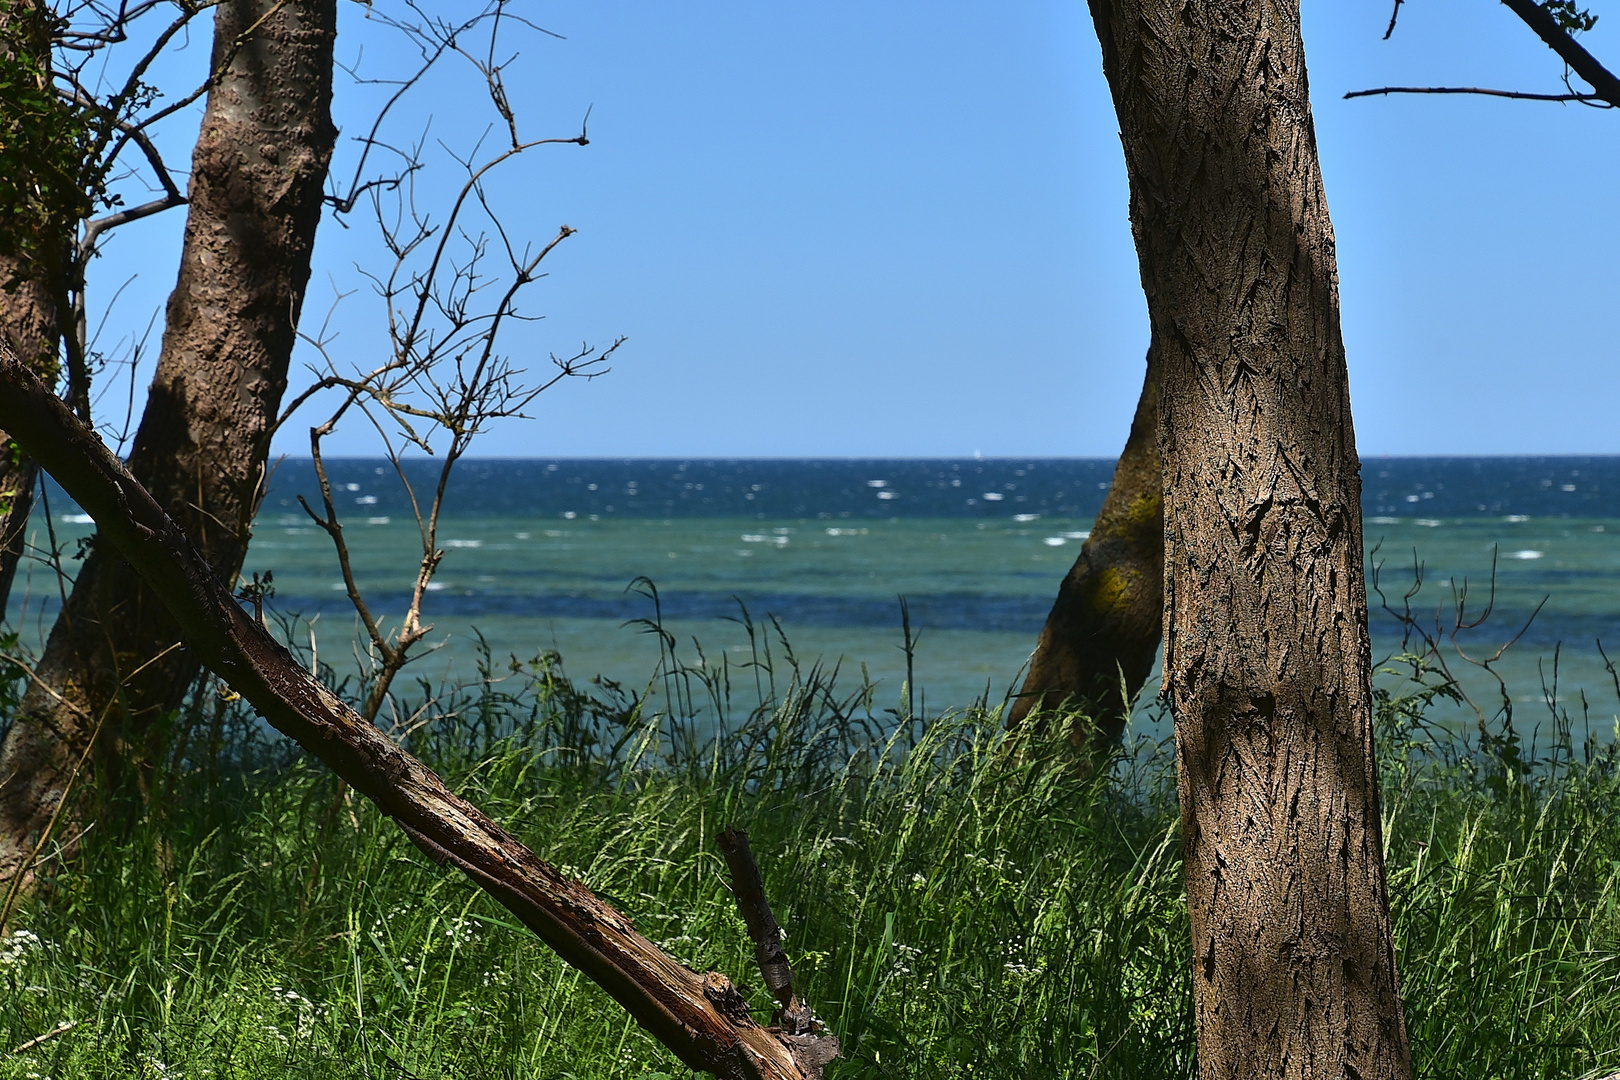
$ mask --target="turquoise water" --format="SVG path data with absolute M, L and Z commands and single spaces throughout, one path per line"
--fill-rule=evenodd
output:
M 633 622 L 656 614 L 639 576 L 656 582 L 663 623 L 691 656 L 695 639 L 709 658 L 750 656 L 740 603 L 761 624 L 774 615 L 800 660 L 840 664 L 853 689 L 865 671 L 878 685 L 878 707 L 898 704 L 905 675 L 899 598 L 906 596 L 915 637 L 914 678 L 930 712 L 984 697 L 998 702 L 1015 684 L 1047 610 L 1105 492 L 1112 462 L 619 462 L 467 462 L 438 535 L 446 557 L 424 607 L 438 648 L 419 662 L 418 673 L 434 680 L 472 675 L 480 633 L 497 659 L 556 649 L 577 678 L 601 673 L 633 687 L 647 684 L 657 659 L 657 641 Z M 1547 602 L 1516 644 L 1495 663 L 1526 723 L 1547 715 L 1542 686 L 1560 642 L 1558 698 L 1578 707 L 1582 688 L 1606 731 L 1620 707 L 1594 641 L 1620 641 L 1620 460 L 1554 459 L 1377 459 L 1366 464 L 1366 535 L 1387 599 L 1398 608 L 1414 580 L 1414 553 L 1425 574 L 1411 607 L 1446 642 L 1454 672 L 1494 712 L 1494 681 L 1455 653 L 1487 658 Z M 297 509 L 297 493 L 314 494 L 307 462 L 283 462 L 258 522 L 246 569 L 275 573 L 274 611 L 314 621 L 298 633 L 340 671 L 353 669 L 358 625 L 345 599 L 329 539 Z M 359 581 L 378 613 L 401 614 L 420 553 L 420 537 L 396 479 L 377 462 L 349 461 L 332 465 Z M 46 629 L 56 601 L 37 571 L 9 613 L 36 634 Z M 1453 635 L 1457 593 L 1467 581 L 1466 622 L 1485 609 L 1495 552 L 1495 605 L 1485 625 Z M 67 548 L 91 527 L 57 494 L 53 504 L 59 543 Z M 1399 628 L 1373 597 L 1375 654 L 1399 651 Z

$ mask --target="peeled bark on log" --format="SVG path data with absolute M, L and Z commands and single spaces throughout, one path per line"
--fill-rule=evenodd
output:
M 389 816 L 433 861 L 457 867 L 534 931 L 567 962 L 593 980 L 689 1067 L 736 1080 L 803 1080 L 820 1076 L 821 1040 L 794 1045 L 756 1025 L 742 996 L 723 974 L 696 974 L 654 946 L 621 914 L 594 896 L 583 883 L 567 879 L 469 803 L 448 790 L 437 775 L 362 718 L 309 672 L 239 605 L 189 537 L 88 428 L 78 421 L 8 350 L 0 355 L 0 425 L 11 431 L 96 522 L 102 541 L 117 551 L 167 607 L 197 656 L 278 730 L 292 737 Z
M 1144 385 L 1129 434 L 1105 501 L 1075 562 L 1062 583 L 1031 658 L 1027 677 L 1008 714 L 1007 727 L 1018 728 L 1033 712 L 1038 722 L 1067 713 L 1074 718 L 1068 738 L 1085 759 L 1099 758 L 1120 742 L 1131 704 L 1152 671 L 1160 645 L 1163 607 L 1163 553 L 1162 474 L 1157 438 L 1158 406 L 1157 347 L 1149 347 Z
M 1334 238 L 1320 176 L 1296 0 L 1261 5 L 1238 0 L 1090 0 L 1125 151 L 1141 276 L 1162 364 L 1159 435 L 1165 473 L 1165 684 L 1175 719 L 1199 1071 L 1204 1080 L 1308 1078 L 1407 1080 L 1412 1073 L 1398 984 L 1384 865 L 1372 712 L 1359 479 L 1341 331 Z
M 336 0 L 225 0 L 216 8 L 213 63 L 219 77 L 210 91 L 193 157 L 187 222 L 177 285 L 169 300 L 162 351 L 130 458 L 130 470 L 186 531 L 218 576 L 233 582 L 241 567 L 262 482 L 273 424 L 284 392 L 335 133 L 330 116 Z M 0 751 L 0 884 L 30 873 L 33 853 L 68 795 L 77 764 L 91 745 L 95 780 L 104 791 L 118 788 L 125 770 L 150 768 L 154 721 L 179 705 L 200 669 L 175 620 L 122 557 L 98 541 L 81 567 L 67 604 L 54 625 L 33 682 Z

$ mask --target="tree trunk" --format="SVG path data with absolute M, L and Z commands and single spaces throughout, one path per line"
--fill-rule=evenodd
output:
M 1163 549 L 1162 474 L 1157 438 L 1159 364 L 1156 345 L 1149 348 L 1144 386 L 1126 444 L 1117 464 L 1109 492 L 1074 565 L 1065 578 L 1030 661 L 1029 674 L 1008 715 L 1008 728 L 1018 727 L 1033 712 L 1038 723 L 1061 709 L 1074 714 L 1069 739 L 1085 758 L 1099 757 L 1119 742 L 1133 701 L 1153 669 L 1160 643 L 1163 606 Z
M 45 375 L 54 373 L 58 338 L 56 308 L 48 289 L 20 260 L 0 257 L 0 335 L 13 352 Z M 26 529 L 33 506 L 38 467 L 6 434 L 0 431 L 0 618 L 4 618 L 14 578 L 27 541 Z
M 1228 0 L 1091 0 L 1131 181 L 1131 218 L 1161 366 L 1159 437 L 1165 472 L 1166 692 L 1175 716 L 1200 1075 L 1206 1080 L 1322 1077 L 1409 1078 L 1409 1049 L 1398 990 L 1384 867 L 1371 723 L 1370 662 L 1356 456 L 1340 327 L 1334 240 L 1319 172 L 1296 0 L 1271 5 Z
M 227 0 L 216 9 L 213 65 L 219 77 L 211 89 L 192 163 L 188 217 L 177 285 L 169 301 L 162 352 L 129 462 L 130 470 L 182 526 L 222 580 L 233 581 L 241 567 L 262 482 L 272 427 L 286 381 L 335 132 L 330 116 L 336 0 Z M 200 669 L 171 615 L 119 555 L 98 542 L 86 559 L 38 666 L 38 673 L 0 754 L 0 882 L 23 871 L 66 796 L 78 762 L 94 744 L 95 778 L 104 791 L 116 788 L 126 765 L 148 768 L 159 719 L 178 705 Z
M 49 268 L 39 266 L 24 250 L 0 252 L 0 336 L 18 357 L 50 381 L 56 373 L 59 332 L 56 305 L 48 278 Z M 34 501 L 38 467 L 6 434 L 0 431 L 0 619 L 4 619 L 15 574 L 26 543 L 26 528 Z M 38 3 L 26 2 L 0 9 L 0 56 L 13 61 L 24 55 L 48 72 L 51 57 L 48 12 Z M 64 222 L 56 235 L 29 238 L 37 251 L 54 251 L 67 244 L 69 225 Z

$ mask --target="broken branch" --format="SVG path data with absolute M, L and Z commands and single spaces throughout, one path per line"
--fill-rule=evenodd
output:
M 756 947 L 756 959 L 767 987 L 781 1006 L 775 1021 L 794 1049 L 796 1059 L 809 1076 L 818 1077 L 825 1064 L 837 1056 L 839 1048 L 836 1037 L 816 1034 L 817 1023 L 809 1006 L 798 998 L 792 973 L 782 942 L 782 933 L 764 893 L 762 877 L 750 847 L 747 831 L 728 826 L 716 838 L 731 875 L 733 892 L 749 934 Z

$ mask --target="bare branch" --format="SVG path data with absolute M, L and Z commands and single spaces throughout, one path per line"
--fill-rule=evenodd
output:
M 1383 87 L 1344 93 L 1344 99 L 1393 94 L 1424 94 L 1445 95 L 1458 94 L 1479 95 L 1514 99 L 1565 102 L 1601 103 L 1601 107 L 1614 107 L 1596 94 L 1582 94 L 1576 93 L 1550 94 L 1469 87 Z
M 623 339 L 601 352 L 586 346 L 566 360 L 553 357 L 556 373 L 532 386 L 521 381 L 524 373 L 496 350 L 508 320 L 524 318 L 516 307 L 519 293 L 541 277 L 541 263 L 575 230 L 565 225 L 538 252 L 514 243 L 484 190 L 484 180 L 500 165 L 532 148 L 550 143 L 587 144 L 584 126 L 579 136 L 519 141 L 481 161 L 478 143 L 464 156 L 439 143 L 466 173 L 443 222 L 435 222 L 415 206 L 415 176 L 422 167 L 424 138 L 408 150 L 396 150 L 406 166 L 396 178 L 356 182 L 344 198 L 327 197 L 342 212 L 369 192 L 382 242 L 394 260 L 387 273 L 368 273 L 386 309 L 389 356 L 369 369 L 344 373 L 328 351 L 328 340 L 305 337 L 323 356 L 313 384 L 294 397 L 277 420 L 278 427 L 319 393 L 338 391 L 341 399 L 327 421 L 310 431 L 324 511 L 304 508 L 333 540 L 347 593 L 368 638 L 367 690 L 361 712 L 369 721 L 391 706 L 390 686 L 432 628 L 422 622 L 422 608 L 445 553 L 437 547 L 437 535 L 452 472 L 474 438 L 496 419 L 520 416 L 534 397 L 565 377 L 595 377 Z M 321 451 L 321 441 L 354 408 L 374 426 L 410 502 L 422 542 L 408 606 L 398 626 L 385 631 L 359 592 Z M 393 93 L 365 141 L 365 151 L 386 145 L 379 137 L 383 117 L 443 53 L 454 51 L 470 60 L 490 87 L 491 100 L 509 134 L 516 134 L 516 123 L 493 58 L 505 0 L 497 0 L 471 21 L 453 26 L 427 19 L 425 27 L 395 24 L 422 45 L 425 63 Z M 416 492 L 399 450 L 410 445 L 440 459 L 431 494 Z M 486 60 L 462 50 L 457 38 L 486 18 L 492 23 Z M 477 212 L 483 214 L 483 233 L 468 223 Z M 504 253 L 506 268 L 495 271 L 492 255 Z
M 71 1030 L 79 1025 L 79 1021 L 62 1020 L 55 1027 L 40 1035 L 32 1038 L 22 1043 L 12 1051 L 13 1056 L 20 1055 L 54 1038 Z
M 147 51 L 135 63 L 120 89 L 100 106 L 100 111 L 110 118 L 122 118 L 125 110 L 138 95 L 146 72 L 165 50 L 172 39 L 189 25 L 190 21 L 210 5 L 184 6 L 180 15 L 159 33 Z M 202 88 L 177 105 L 183 107 L 200 97 L 224 69 L 234 55 L 233 49 Z M 117 126 L 113 124 L 105 127 L 96 147 L 98 155 L 106 149 Z M 175 105 L 160 111 L 161 115 L 147 118 L 140 126 L 149 126 L 158 119 L 175 111 Z
M 781 1005 L 779 1022 L 788 1034 L 808 1034 L 811 1029 L 811 1011 L 796 998 L 794 978 L 782 944 L 782 933 L 764 893 L 763 882 L 745 830 L 729 827 L 718 833 L 717 841 L 730 871 L 733 893 L 751 939 L 755 942 L 757 962 L 768 989 Z
M 167 106 L 143 117 L 135 126 L 136 130 L 145 129 L 186 108 L 201 98 L 221 80 L 238 53 L 247 43 L 258 29 L 285 5 L 285 0 L 268 9 L 251 25 L 235 38 L 220 58 L 219 62 L 204 82 L 191 92 L 172 102 Z M 144 74 L 145 65 L 155 58 L 160 45 L 154 45 L 153 50 L 138 68 L 136 74 L 131 77 L 124 101 L 138 89 L 138 74 Z M 175 30 L 182 26 L 186 20 L 177 22 Z
M 144 0 L 132 6 L 121 3 L 117 12 L 113 14 L 97 29 L 77 29 L 72 24 L 72 20 L 78 13 L 77 9 L 63 14 L 63 26 L 56 34 L 56 46 L 61 49 L 91 53 L 99 51 L 109 45 L 121 43 L 128 39 L 128 27 L 152 10 L 172 2 L 172 0 Z M 98 5 L 86 4 L 83 9 L 100 10 Z M 212 5 L 206 3 L 193 5 L 199 10 Z
M 1593 93 L 1582 93 L 1571 88 L 1566 94 L 1550 94 L 1469 87 L 1386 87 L 1344 94 L 1346 99 L 1389 94 L 1469 94 L 1511 99 L 1578 103 L 1605 108 L 1620 107 L 1620 79 L 1578 43 L 1567 26 L 1535 0 L 1500 0 L 1541 38 L 1566 64 L 1565 85 L 1569 86 L 1568 71 L 1572 71 L 1593 88 Z M 1394 29 L 1403 0 L 1394 0 L 1394 5 L 1384 39 L 1388 40 Z
M 552 37 L 561 37 L 507 11 L 507 0 L 495 0 L 474 16 L 456 25 L 424 16 L 422 23 L 408 23 L 376 13 L 371 16 L 374 20 L 398 30 L 421 49 L 423 61 L 416 71 L 396 83 L 397 88 L 379 111 L 367 135 L 356 140 L 363 148 L 346 194 L 327 195 L 327 201 L 340 215 L 351 212 L 361 196 L 373 188 L 397 189 L 406 174 L 362 181 L 371 150 L 378 147 L 394 149 L 377 138 L 382 126 L 400 100 L 424 78 L 447 52 L 456 52 L 469 60 L 485 79 L 492 102 L 508 128 L 513 150 L 520 149 L 515 120 L 501 77 L 502 66 L 493 62 L 501 21 L 515 22 Z M 486 21 L 492 22 L 487 61 L 480 61 L 460 47 L 459 39 Z M 544 140 L 540 142 L 589 144 L 583 123 L 581 134 L 575 138 Z M 392 80 L 363 80 L 355 69 L 346 70 L 357 83 L 396 82 Z M 409 3 L 411 10 L 422 13 L 415 3 Z
M 1533 0 L 1502 0 L 1503 4 L 1524 22 L 1582 79 L 1592 86 L 1598 98 L 1612 106 L 1620 106 L 1620 79 L 1589 53 L 1554 16 Z
M 177 193 L 165 195 L 158 199 L 87 222 L 79 244 L 80 258 L 86 260 L 94 254 L 96 242 L 102 234 L 125 224 L 158 214 L 172 208 L 186 204 L 186 199 Z
M 109 167 L 117 158 L 125 145 L 134 141 L 152 168 L 156 179 L 168 197 L 174 201 L 169 205 L 177 205 L 186 201 L 156 147 L 144 129 L 152 124 L 150 118 L 138 125 L 122 119 L 88 93 L 75 80 L 71 89 L 61 90 L 61 96 L 74 104 L 101 112 L 105 120 L 123 133 L 120 139 L 104 156 L 102 168 Z
M 755 942 L 757 963 L 768 988 L 780 1005 L 769 1029 L 790 1046 L 798 1066 L 807 1076 L 819 1078 L 825 1066 L 839 1056 L 840 1048 L 836 1038 L 826 1033 L 808 1005 L 797 996 L 795 981 L 783 947 L 783 936 L 765 895 L 762 878 L 744 830 L 728 827 L 716 837 L 731 875 L 733 892 L 750 937 Z
M 346 592 L 360 619 L 373 646 L 383 655 L 386 664 L 394 659 L 394 651 L 382 633 L 355 581 L 350 553 L 333 502 L 330 483 L 321 453 L 320 442 L 322 434 L 331 431 L 342 412 L 320 428 L 312 428 L 310 434 L 312 455 L 325 509 L 325 517 L 316 513 L 300 494 L 298 501 L 312 521 L 326 532 L 334 543 Z M 376 710 L 368 707 L 362 714 L 369 720 L 375 718 Z

